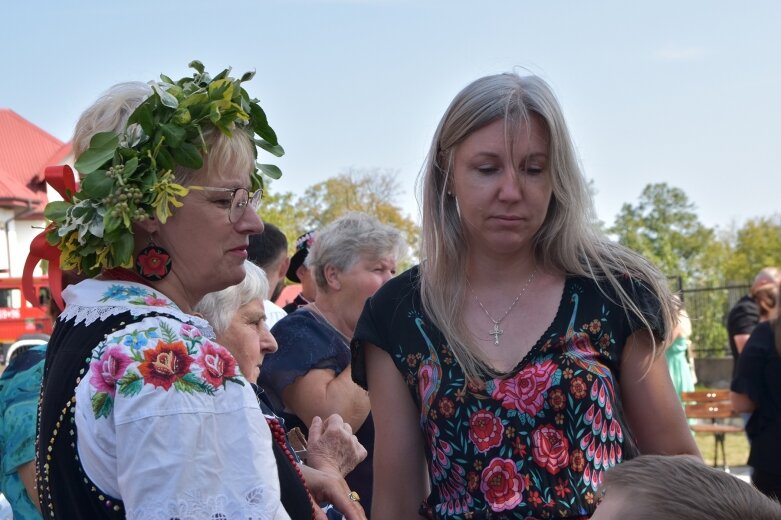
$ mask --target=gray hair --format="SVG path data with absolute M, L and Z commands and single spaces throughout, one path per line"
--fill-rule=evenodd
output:
M 81 154 L 89 148 L 90 141 L 95 134 L 103 132 L 112 132 L 119 135 L 124 135 L 128 129 L 128 120 L 132 114 L 152 93 L 151 86 L 142 82 L 123 82 L 110 87 L 96 102 L 82 113 L 75 127 L 72 143 L 74 157 L 78 159 Z M 254 144 L 246 131 L 235 131 L 233 137 L 229 137 L 210 125 L 203 127 L 203 136 L 208 148 L 208 153 L 205 157 L 204 165 L 212 175 L 217 175 L 228 166 L 235 170 L 251 172 L 254 167 L 256 152 Z M 193 171 L 177 165 L 174 171 L 176 183 L 185 184 Z
M 618 296 L 628 315 L 633 314 L 651 331 L 650 326 L 640 310 L 619 283 L 618 276 L 627 273 L 647 284 L 662 302 L 662 316 L 667 336 L 671 333 L 677 312 L 664 276 L 651 264 L 634 252 L 610 241 L 598 228 L 587 183 L 581 172 L 572 141 L 558 101 L 547 83 L 539 77 L 504 73 L 480 78 L 466 87 L 454 98 L 437 127 L 420 179 L 423 200 L 421 286 L 424 310 L 443 334 L 469 379 L 477 378 L 481 372 L 495 374 L 470 346 L 474 341 L 460 316 L 466 297 L 463 281 L 452 273 L 466 273 L 466 241 L 455 197 L 446 195 L 452 184 L 453 163 L 456 147 L 474 132 L 498 120 L 505 120 L 508 138 L 521 129 L 533 117 L 537 117 L 548 131 L 552 195 L 545 220 L 532 240 L 536 262 L 543 267 L 606 281 Z
M 363 257 L 373 259 L 388 257 L 399 258 L 406 252 L 406 245 L 400 231 L 394 227 L 382 223 L 374 217 L 358 211 L 345 214 L 319 230 L 306 258 L 305 265 L 313 274 L 317 287 L 326 291 L 328 287 L 324 269 L 329 265 L 341 271 L 347 270 Z
M 244 266 L 246 274 L 243 281 L 220 291 L 209 293 L 195 306 L 195 311 L 203 316 L 213 327 L 216 335 L 220 336 L 227 329 L 238 310 L 243 306 L 256 299 L 263 300 L 267 299 L 269 289 L 266 275 L 263 270 L 250 261 L 245 261 Z

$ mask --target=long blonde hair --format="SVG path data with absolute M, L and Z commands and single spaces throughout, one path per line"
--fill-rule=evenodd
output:
M 581 172 L 570 135 L 557 100 L 549 86 L 540 77 L 505 73 L 480 78 L 466 87 L 454 98 L 437 127 L 421 176 L 423 197 L 421 287 L 424 310 L 443 334 L 468 379 L 477 380 L 484 374 L 498 376 L 477 353 L 473 340 L 462 319 L 466 293 L 464 281 L 453 273 L 466 273 L 465 238 L 455 198 L 447 194 L 451 181 L 455 148 L 472 133 L 497 120 L 504 120 L 515 130 L 537 115 L 544 123 L 549 134 L 549 152 L 553 193 L 544 222 L 533 238 L 533 249 L 538 265 L 604 282 L 618 297 L 628 316 L 633 315 L 652 333 L 652 326 L 619 282 L 618 277 L 626 274 L 646 284 L 661 300 L 661 315 L 666 338 L 655 338 L 653 342 L 654 356 L 657 352 L 657 339 L 667 343 L 677 317 L 677 308 L 662 273 L 638 254 L 609 240 L 598 228 L 587 184 Z

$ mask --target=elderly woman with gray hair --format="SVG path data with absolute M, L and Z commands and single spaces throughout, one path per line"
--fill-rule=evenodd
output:
M 286 432 L 261 391 L 254 385 L 259 377 L 265 355 L 275 352 L 278 346 L 267 326 L 263 302 L 269 291 L 268 282 L 264 271 L 249 261 L 245 265 L 246 276 L 242 282 L 221 291 L 207 294 L 196 307 L 196 311 L 212 324 L 219 343 L 227 348 L 232 357 L 216 356 L 212 359 L 212 370 L 224 372 L 237 366 L 256 391 L 261 409 L 271 429 L 275 441 L 273 446 L 281 488 L 282 504 L 292 520 L 315 518 L 326 519 L 326 514 L 312 503 L 331 502 L 350 520 L 365 518 L 364 512 L 343 477 L 366 457 L 366 452 L 339 415 L 332 415 L 324 421 L 317 415 L 310 423 L 306 465 L 302 464 L 288 442 Z M 326 508 L 329 518 L 341 518 L 337 511 Z
M 275 408 L 288 414 L 289 421 L 303 426 L 310 423 L 315 416 L 341 415 L 370 454 L 346 479 L 351 488 L 359 493 L 366 511 L 370 511 L 372 478 L 371 454 L 374 437 L 368 394 L 352 381 L 349 343 L 366 300 L 396 273 L 396 260 L 403 254 L 406 246 L 399 231 L 366 214 L 352 213 L 341 217 L 319 231 L 306 260 L 307 267 L 313 273 L 317 287 L 316 303 L 311 303 L 282 319 L 273 327 L 272 332 L 279 345 L 279 350 L 267 359 L 265 373 L 261 384 Z

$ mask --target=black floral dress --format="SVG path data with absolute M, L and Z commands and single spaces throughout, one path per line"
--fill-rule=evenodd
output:
M 501 378 L 487 378 L 467 384 L 462 370 L 442 336 L 422 312 L 417 267 L 386 284 L 366 305 L 357 327 L 353 343 L 353 378 L 366 388 L 363 342 L 373 343 L 389 353 L 405 381 L 420 412 L 420 429 L 425 441 L 431 493 L 421 506 L 421 515 L 435 519 L 568 518 L 589 517 L 595 510 L 597 491 L 607 469 L 639 453 L 621 411 L 619 366 L 622 349 L 628 336 L 642 326 L 638 320 L 629 318 L 610 290 L 603 294 L 592 279 L 568 276 L 556 316 L 546 332 L 512 372 Z M 624 286 L 660 336 L 659 302 L 644 285 L 626 278 Z

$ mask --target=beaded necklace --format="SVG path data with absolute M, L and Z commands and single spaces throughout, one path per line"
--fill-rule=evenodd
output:
M 316 508 L 318 507 L 313 501 L 311 493 L 310 493 L 303 475 L 297 461 L 288 448 L 286 438 L 286 433 L 284 429 L 276 418 L 265 417 L 271 431 L 274 440 L 285 455 L 292 465 L 297 475 L 301 481 L 310 498 L 310 504 L 312 508 L 312 519 L 316 518 Z

